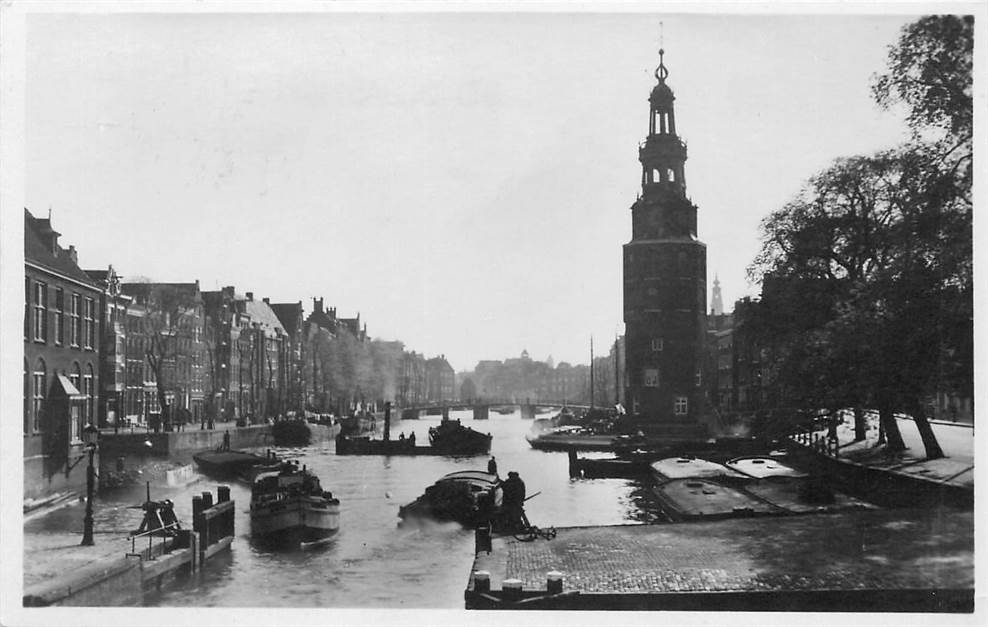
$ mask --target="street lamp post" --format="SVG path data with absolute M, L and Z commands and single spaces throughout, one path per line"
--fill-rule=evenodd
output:
M 84 532 L 81 545 L 86 546 L 90 546 L 94 545 L 93 533 L 93 501 L 95 485 L 95 478 L 96 474 L 94 466 L 94 455 L 97 449 L 99 433 L 98 429 L 89 423 L 82 431 L 85 448 L 88 453 L 87 482 L 87 498 L 85 515 L 84 520 Z

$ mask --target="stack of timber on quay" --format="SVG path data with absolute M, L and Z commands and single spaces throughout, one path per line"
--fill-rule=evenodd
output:
M 559 528 L 554 540 L 521 542 L 509 536 L 493 538 L 491 552 L 477 552 L 465 592 L 466 609 L 748 611 L 972 612 L 974 603 L 973 512 L 952 512 L 949 517 L 925 510 L 871 510 L 791 517 L 728 520 L 694 523 Z
M 231 500 L 229 486 L 218 486 L 215 504 L 209 491 L 193 497 L 193 525 L 191 530 L 182 528 L 180 523 L 162 513 L 170 510 L 170 502 L 144 502 L 145 518 L 140 528 L 128 537 L 127 549 L 115 555 L 105 553 L 109 538 L 101 538 L 99 546 L 71 546 L 62 549 L 71 552 L 74 560 L 86 560 L 86 565 L 26 586 L 23 593 L 23 606 L 28 607 L 57 606 L 137 606 L 142 604 L 145 594 L 162 589 L 177 578 L 199 571 L 207 560 L 230 549 L 234 537 L 235 503 Z M 58 559 L 58 554 L 52 554 L 46 559 Z

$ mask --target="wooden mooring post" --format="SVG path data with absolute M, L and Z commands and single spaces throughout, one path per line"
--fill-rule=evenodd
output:
M 217 490 L 217 501 L 214 505 L 212 492 L 204 491 L 201 496 L 193 496 L 193 531 L 199 535 L 199 560 L 200 564 L 218 551 L 229 547 L 235 532 L 235 504 L 230 498 L 230 486 L 219 486 Z

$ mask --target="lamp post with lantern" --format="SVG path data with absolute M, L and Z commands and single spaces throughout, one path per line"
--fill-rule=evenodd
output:
M 81 545 L 86 546 L 90 546 L 94 545 L 93 533 L 93 502 L 95 486 L 96 471 L 94 465 L 94 455 L 98 448 L 99 430 L 90 423 L 82 431 L 83 440 L 88 457 L 87 478 L 87 497 L 84 521 L 84 532 Z

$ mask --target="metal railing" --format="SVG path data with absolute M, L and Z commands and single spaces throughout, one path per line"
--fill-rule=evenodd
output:
M 808 427 L 800 427 L 789 436 L 790 441 L 808 448 L 820 454 L 830 456 L 835 458 L 839 457 L 839 453 L 840 443 L 838 438 L 823 434 Z
M 147 560 L 152 560 L 157 559 L 154 550 L 154 536 L 161 537 L 160 549 L 159 553 L 162 554 L 166 553 L 166 541 L 170 539 L 177 539 L 177 534 L 162 533 L 172 529 L 177 532 L 181 531 L 180 524 L 177 522 L 167 524 L 167 525 L 129 536 L 132 544 L 131 548 L 131 552 L 127 553 L 128 556 L 137 556 Z M 147 550 L 143 549 L 138 553 L 136 547 L 137 539 L 147 537 L 148 541 Z

